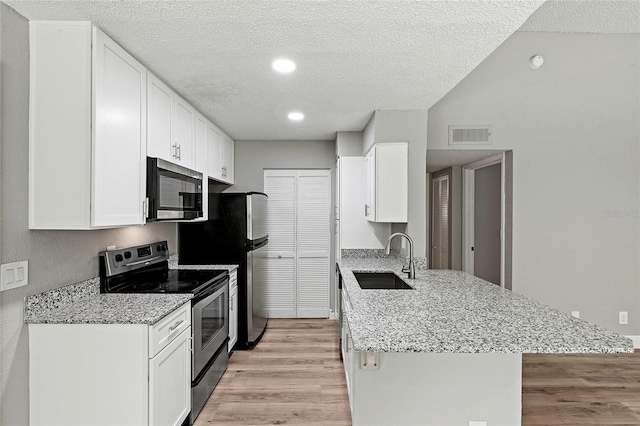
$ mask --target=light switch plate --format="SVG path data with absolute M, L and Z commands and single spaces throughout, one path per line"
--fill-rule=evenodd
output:
M 22 261 L 20 262 L 9 263 L 0 265 L 0 291 L 8 290 L 28 285 L 28 261 Z

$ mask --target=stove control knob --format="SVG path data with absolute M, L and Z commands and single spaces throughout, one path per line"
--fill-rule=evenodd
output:
M 116 262 L 122 262 L 123 260 L 123 256 L 121 254 L 117 254 L 115 257 Z
M 124 254 L 124 256 L 126 259 L 130 259 L 132 255 L 130 251 L 126 251 Z

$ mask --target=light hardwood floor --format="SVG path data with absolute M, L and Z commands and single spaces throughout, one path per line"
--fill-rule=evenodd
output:
M 261 343 L 251 351 L 234 351 L 227 371 L 196 421 L 196 426 L 213 425 L 347 425 L 351 423 L 345 379 L 340 358 L 335 322 L 329 320 L 271 319 Z M 640 352 L 627 355 L 544 355 L 524 354 L 523 359 L 523 425 L 640 425 Z

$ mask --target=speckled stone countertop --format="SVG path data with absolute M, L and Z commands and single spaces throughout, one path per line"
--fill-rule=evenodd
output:
M 178 256 L 174 255 L 169 258 L 169 268 L 172 269 L 198 270 L 217 269 L 226 269 L 230 272 L 238 269 L 239 265 L 227 264 L 221 264 L 199 265 L 187 265 L 179 264 L 179 260 Z
M 633 344 L 631 340 L 592 324 L 463 272 L 447 270 L 416 270 L 416 280 L 406 279 L 407 274 L 401 272 L 402 259 L 386 258 L 342 258 L 339 262 L 343 281 L 351 306 L 346 313 L 355 351 L 393 352 L 478 353 L 633 353 Z M 414 290 L 361 290 L 352 271 L 369 272 L 393 271 L 411 286 Z
M 100 294 L 99 289 L 99 278 L 93 278 L 88 280 L 43 293 L 26 297 L 25 302 L 25 323 L 34 324 L 154 324 L 177 308 L 190 301 L 192 294 Z

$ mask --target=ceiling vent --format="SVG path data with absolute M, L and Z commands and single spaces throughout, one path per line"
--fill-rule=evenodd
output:
M 451 125 L 449 128 L 449 145 L 484 145 L 491 144 L 492 127 L 488 125 L 487 126 L 477 125 Z

